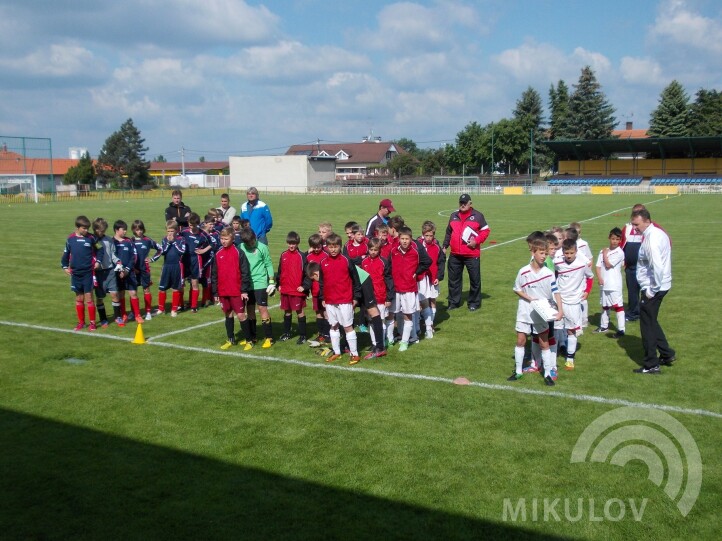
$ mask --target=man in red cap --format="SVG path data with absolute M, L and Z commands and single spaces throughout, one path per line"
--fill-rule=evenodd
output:
M 376 215 L 370 218 L 367 223 L 365 233 L 366 237 L 370 239 L 374 237 L 377 226 L 387 223 L 389 214 L 395 211 L 392 201 L 389 199 L 382 199 L 379 204 L 379 209 Z

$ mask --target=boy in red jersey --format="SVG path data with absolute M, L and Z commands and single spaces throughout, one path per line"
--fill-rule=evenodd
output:
M 292 312 L 295 311 L 297 315 L 299 337 L 296 343 L 300 345 L 306 342 L 306 318 L 304 310 L 306 306 L 306 297 L 311 287 L 310 281 L 305 275 L 305 269 L 307 261 L 304 253 L 297 249 L 300 242 L 300 236 L 295 231 L 291 231 L 286 236 L 287 249 L 280 256 L 276 279 L 281 297 L 280 307 L 284 312 L 284 333 L 280 336 L 280 341 L 288 341 L 291 337 Z
M 152 320 L 152 295 L 150 291 L 150 286 L 152 285 L 150 265 L 151 259 L 150 250 L 156 250 L 155 256 L 159 256 L 161 252 L 161 247 L 152 239 L 145 235 L 145 227 L 143 221 L 139 220 L 135 220 L 131 226 L 133 234 L 133 242 L 135 246 L 137 256 L 135 269 L 136 279 L 137 283 L 142 287 L 144 292 L 145 320 Z
M 326 238 L 326 248 L 329 254 L 321 261 L 319 279 L 321 286 L 321 292 L 330 327 L 331 342 L 334 354 L 327 358 L 327 362 L 332 362 L 341 358 L 340 341 L 341 343 L 340 327 L 343 327 L 350 352 L 350 364 L 356 364 L 360 359 L 358 353 L 357 336 L 353 326 L 353 311 L 361 297 L 361 288 L 356 268 L 352 261 L 341 253 L 342 242 L 341 237 L 333 233 Z
M 417 277 L 423 274 L 431 266 L 431 260 L 425 250 L 413 241 L 411 229 L 404 226 L 399 228 L 398 233 L 399 244 L 391 252 L 391 265 L 393 282 L 396 293 L 395 304 L 396 313 L 403 313 L 403 327 L 399 352 L 407 351 L 413 327 L 413 313 L 419 310 Z
M 320 297 L 320 287 L 319 282 L 312 280 L 311 289 L 312 303 L 316 318 L 318 335 L 315 342 L 330 342 L 330 337 L 329 331 L 330 329 Z M 323 237 L 318 233 L 314 233 L 308 238 L 309 249 L 306 254 L 307 263 L 315 262 L 320 263 L 327 255 L 323 248 Z
M 357 264 L 358 264 L 368 251 L 368 241 L 363 231 L 358 224 L 351 225 L 351 236 L 348 241 L 344 246 L 343 253 L 351 259 Z
M 96 313 L 92 295 L 94 284 L 94 270 L 99 267 L 96 244 L 94 237 L 88 233 L 91 224 L 86 216 L 81 215 L 76 218 L 75 223 L 76 231 L 67 238 L 64 251 L 61 260 L 61 265 L 65 273 L 71 277 L 71 289 L 75 294 L 78 323 L 74 330 L 79 331 L 85 327 L 85 306 L 87 306 L 90 332 L 96 330 L 95 318 Z
M 226 342 L 220 346 L 222 350 L 227 350 L 236 344 L 234 329 L 235 317 L 238 317 L 245 340 L 245 351 L 253 348 L 249 323 L 245 308 L 245 303 L 248 299 L 248 293 L 252 288 L 249 264 L 244 252 L 234 245 L 234 232 L 232 227 L 228 227 L 220 232 L 220 242 L 221 246 L 213 260 L 211 275 L 211 285 L 216 302 L 220 302 L 221 308 L 224 313 L 227 338 Z
M 390 255 L 393 245 L 389 243 L 389 226 L 386 224 L 381 224 L 376 227 L 375 234 L 375 238 L 377 238 L 381 241 L 380 248 L 380 255 L 386 259 L 388 259 Z
M 439 294 L 439 282 L 444 278 L 446 255 L 435 235 L 436 228 L 434 222 L 427 221 L 422 224 L 422 235 L 417 242 L 427 253 L 432 261 L 428 270 L 421 277 L 417 277 L 419 290 L 419 296 L 421 311 L 421 316 L 424 321 L 426 329 L 425 337 L 428 339 L 433 338 L 433 323 L 436 312 L 436 300 Z
M 378 322 L 374 316 L 372 319 L 372 331 L 371 336 L 374 348 L 363 359 L 370 359 L 386 356 L 384 320 L 388 320 L 391 304 L 395 294 L 390 265 L 387 259 L 380 257 L 381 240 L 373 237 L 369 242 L 369 249 L 368 254 L 361 262 L 360 268 L 368 273 L 373 289 L 378 315 Z M 393 315 L 390 322 L 393 323 Z

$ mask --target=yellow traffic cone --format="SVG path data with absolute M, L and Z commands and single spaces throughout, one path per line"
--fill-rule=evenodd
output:
M 138 324 L 134 339 L 132 342 L 134 344 L 142 344 L 146 343 L 146 342 L 142 328 L 142 324 Z

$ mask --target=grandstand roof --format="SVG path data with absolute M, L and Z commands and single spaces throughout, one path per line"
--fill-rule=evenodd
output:
M 622 138 L 595 140 L 557 140 L 547 141 L 543 143 L 560 158 L 583 160 L 593 156 L 600 156 L 609 157 L 614 154 L 644 154 L 649 153 L 658 154 L 663 158 L 675 156 L 693 156 L 714 154 L 722 157 L 722 135 L 713 137 L 643 138 Z

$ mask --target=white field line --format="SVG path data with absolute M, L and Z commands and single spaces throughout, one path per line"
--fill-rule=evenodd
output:
M 149 345 L 200 353 L 209 354 L 215 357 L 220 356 L 228 356 L 257 361 L 278 363 L 317 369 L 324 369 L 386 377 L 449 384 L 454 384 L 454 379 L 420 374 L 387 371 L 356 366 L 352 367 L 325 363 L 315 363 L 293 359 L 197 347 L 158 342 L 147 342 Z M 470 382 L 468 386 L 494 391 L 510 392 L 525 395 L 560 398 L 585 402 L 617 406 L 628 406 L 648 409 L 652 409 L 681 414 L 701 416 L 722 419 L 722 413 L 701 409 L 694 409 L 662 404 L 636 402 L 622 399 L 610 398 L 592 395 L 567 393 L 556 391 L 545 391 L 507 385 L 503 385 L 480 382 Z M 103 338 L 131 342 L 130 338 L 118 337 L 100 333 L 77 332 L 70 330 L 6 321 L 0 321 L 0 325 L 28 328 L 36 330 L 65 333 L 83 337 Z

